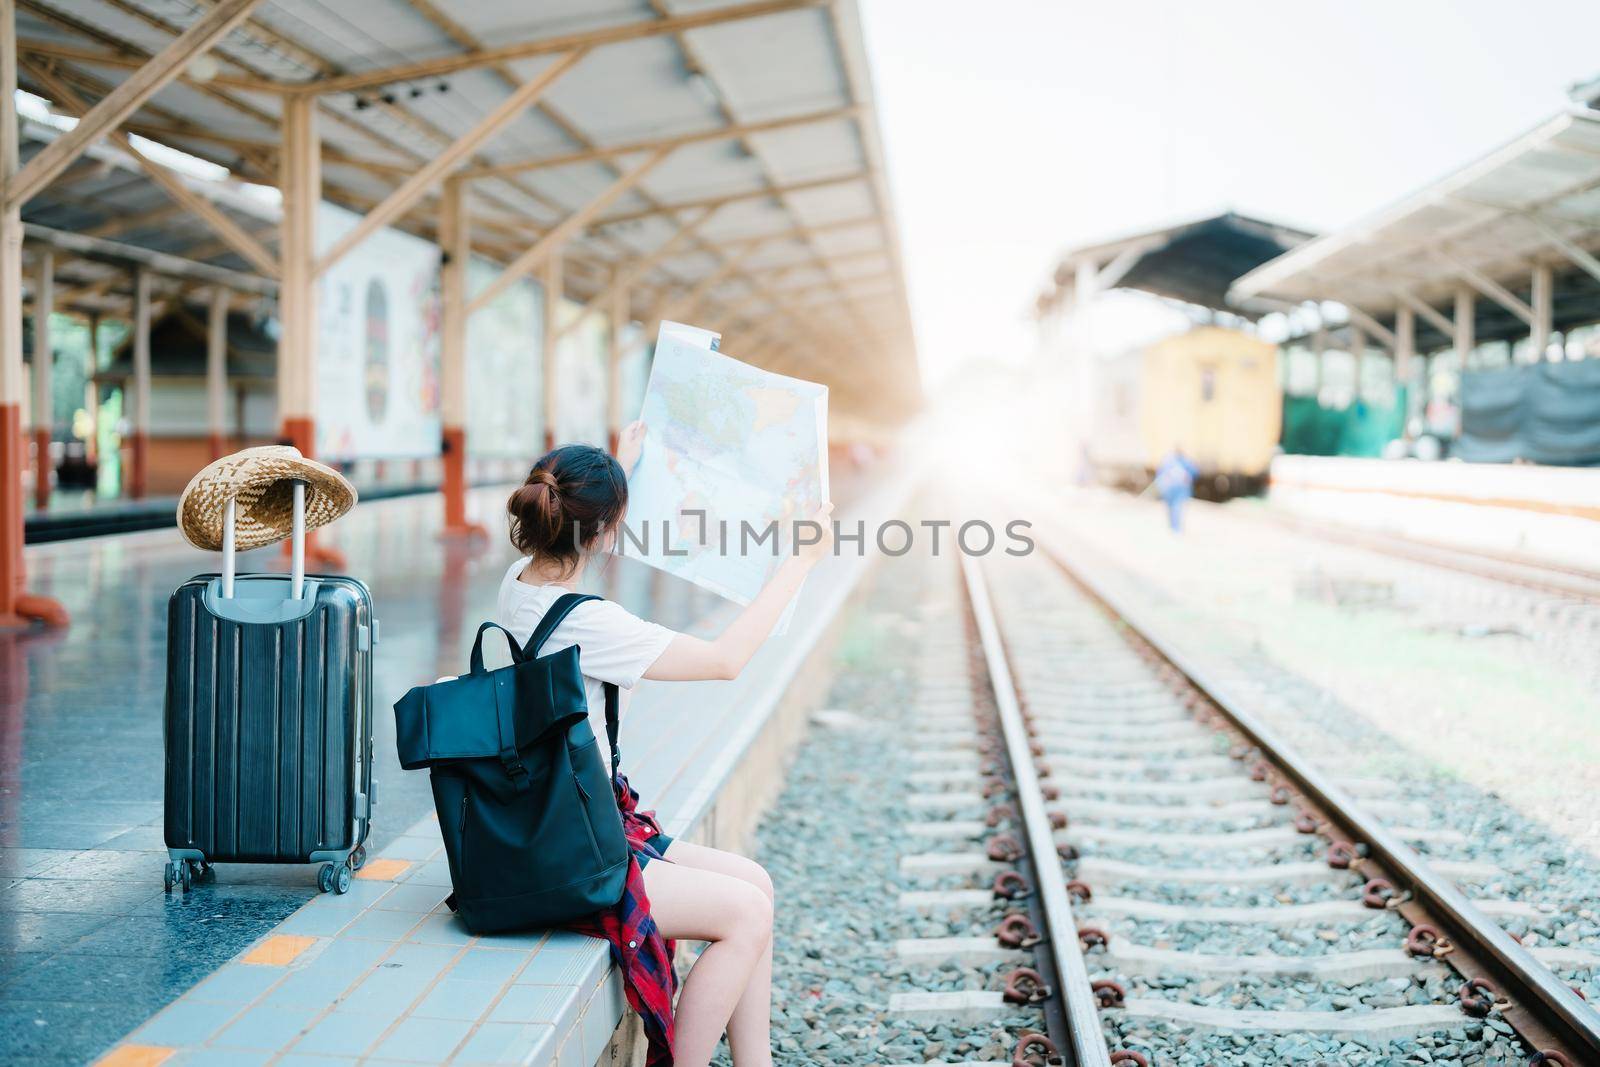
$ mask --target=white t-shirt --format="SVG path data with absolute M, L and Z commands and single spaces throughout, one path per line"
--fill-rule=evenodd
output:
M 608 754 L 603 685 L 608 682 L 630 691 L 672 640 L 677 632 L 639 618 L 611 600 L 585 602 L 574 608 L 547 638 L 538 653 L 545 656 L 576 644 L 580 647 L 580 664 L 584 677 L 591 727 L 599 744 L 596 751 Z M 518 579 L 531 560 L 523 557 L 506 571 L 498 595 L 497 622 L 515 636 L 519 644 L 525 644 L 555 601 L 571 590 L 557 585 L 532 585 Z

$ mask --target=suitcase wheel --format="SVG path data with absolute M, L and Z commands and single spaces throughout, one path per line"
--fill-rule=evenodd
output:
M 350 855 L 348 861 L 349 868 L 353 871 L 360 870 L 364 865 L 367 859 L 367 853 L 363 844 L 355 848 Z
M 318 880 L 319 888 L 324 892 L 333 892 L 337 894 L 347 893 L 351 886 L 353 876 L 353 872 L 350 866 L 346 864 L 325 863 L 319 871 Z
M 170 892 L 175 885 L 185 892 L 191 889 L 195 881 L 204 878 L 213 872 L 209 864 L 197 864 L 187 860 L 167 861 L 163 876 L 164 890 Z

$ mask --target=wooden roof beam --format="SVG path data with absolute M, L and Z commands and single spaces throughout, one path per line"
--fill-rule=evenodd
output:
M 17 44 L 19 56 L 29 56 L 57 60 L 65 60 L 89 66 L 125 70 L 139 70 L 146 63 L 137 56 L 107 52 L 92 48 L 59 42 L 20 38 Z M 221 74 L 202 80 L 180 72 L 174 80 L 196 87 L 220 87 L 244 91 L 277 93 L 282 91 L 284 83 L 262 78 L 243 77 Z
M 243 21 L 262 0 L 222 0 L 203 14 L 182 33 L 103 98 L 74 127 L 40 151 L 5 186 L 5 207 L 11 211 L 19 208 L 57 176 L 93 142 L 120 125 L 157 92 L 168 84 L 190 63 Z

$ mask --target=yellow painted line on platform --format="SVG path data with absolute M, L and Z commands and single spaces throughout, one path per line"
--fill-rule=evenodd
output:
M 317 941 L 315 937 L 304 935 L 271 935 L 244 956 L 240 962 L 248 964 L 276 966 L 286 966 Z
M 176 1050 L 168 1047 L 129 1044 L 117 1047 L 96 1062 L 96 1067 L 155 1067 L 170 1058 Z
M 355 878 L 362 879 L 392 881 L 411 867 L 410 861 L 395 859 L 374 859 L 368 861 L 359 871 L 355 872 Z

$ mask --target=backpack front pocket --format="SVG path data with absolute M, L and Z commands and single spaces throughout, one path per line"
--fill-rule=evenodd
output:
M 573 783 L 582 805 L 586 832 L 594 850 L 594 857 L 605 867 L 625 861 L 628 854 L 628 847 L 611 783 L 606 775 L 598 745 L 592 740 L 571 753 Z

